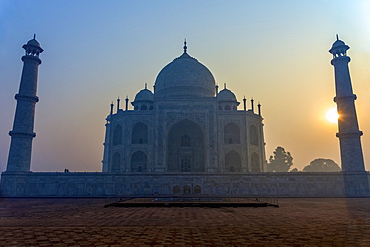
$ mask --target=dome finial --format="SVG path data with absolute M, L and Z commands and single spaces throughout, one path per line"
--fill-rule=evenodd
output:
M 184 41 L 184 45 L 183 50 L 184 48 L 184 53 L 187 53 L 187 48 L 186 43 L 187 45 L 186 39 L 185 37 Z
M 34 33 L 33 39 L 36 39 L 36 34 Z
M 224 89 L 226 89 L 226 83 L 224 83 Z
M 147 89 L 147 83 L 145 83 L 145 89 Z
M 336 34 L 336 40 L 339 40 L 339 36 L 340 35 Z

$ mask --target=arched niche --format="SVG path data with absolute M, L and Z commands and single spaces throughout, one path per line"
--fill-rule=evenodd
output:
M 120 172 L 121 170 L 121 156 L 119 152 L 115 152 L 113 155 L 112 160 L 112 164 L 111 171 L 114 172 Z
M 134 144 L 147 144 L 148 142 L 148 126 L 145 124 L 140 122 L 135 124 L 132 129 L 131 143 Z
M 250 128 L 250 141 L 251 145 L 258 145 L 258 134 L 257 129 L 255 125 L 251 125 Z
M 252 153 L 251 158 L 251 172 L 261 172 L 259 157 L 259 156 L 256 152 Z
M 228 123 L 228 124 L 224 126 L 224 144 L 240 144 L 240 129 L 238 125 L 234 123 Z
M 203 130 L 200 125 L 188 119 L 184 119 L 172 125 L 168 133 L 167 138 L 167 171 L 172 172 L 203 172 L 205 169 L 205 147 L 204 134 Z
M 136 151 L 136 152 L 132 154 L 131 159 L 130 166 L 131 164 L 131 172 L 145 172 L 147 169 L 147 156 L 144 152 L 140 151 Z
M 201 194 L 201 186 L 197 185 L 194 187 L 194 194 Z
M 225 156 L 225 169 L 230 172 L 240 172 L 241 170 L 241 159 L 240 154 L 233 150 L 231 151 L 229 151 Z
M 178 194 L 182 192 L 181 191 L 180 186 L 176 185 L 173 187 L 172 193 L 174 194 Z
M 121 145 L 122 143 L 122 129 L 121 125 L 117 124 L 114 129 L 113 134 L 113 145 Z

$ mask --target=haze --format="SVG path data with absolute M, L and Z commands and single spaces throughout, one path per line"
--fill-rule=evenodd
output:
M 38 95 L 40 100 L 36 105 L 35 131 L 37 136 L 34 140 L 31 171 L 63 171 L 66 167 L 71 171 L 101 171 L 105 123 L 111 101 L 128 96 L 131 101 L 139 90 L 143 89 L 146 82 L 151 90 L 157 75 L 163 67 L 181 54 L 184 37 L 188 42 L 188 53 L 209 68 L 220 86 L 224 84 L 235 93 L 240 103 L 245 94 L 248 101 L 252 98 L 261 103 L 265 126 L 266 159 L 278 145 L 292 153 L 294 166 L 301 169 L 317 158 L 329 158 L 340 164 L 339 153 L 339 142 L 335 135 L 338 127 L 325 119 L 326 111 L 335 106 L 333 68 L 330 64 L 331 56 L 328 51 L 335 40 L 335 33 L 352 48 L 347 52 L 351 58 L 350 67 L 360 128 L 364 133 L 362 140 L 365 162 L 370 161 L 370 125 L 369 105 L 370 77 L 370 4 L 366 1 L 272 1 L 36 1 L 0 1 L 0 70 L 1 74 L 0 107 L 0 170 L 5 171 L 10 139 L 8 132 L 12 127 L 16 102 L 14 96 L 18 90 L 22 66 L 21 57 L 24 53 L 22 46 L 36 34 L 44 52 L 39 56 L 43 61 L 39 68 Z

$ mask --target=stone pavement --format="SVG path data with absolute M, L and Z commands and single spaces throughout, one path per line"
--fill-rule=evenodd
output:
M 269 207 L 261 208 L 198 208 L 194 207 L 176 208 L 120 208 L 112 207 L 104 208 L 105 199 L 47 198 L 42 199 L 38 198 L 0 198 L 0 246 L 158 246 L 312 246 L 370 246 L 370 198 L 291 198 L 279 199 L 280 208 Z

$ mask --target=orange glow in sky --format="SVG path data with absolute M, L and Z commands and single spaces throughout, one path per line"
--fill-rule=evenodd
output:
M 328 121 L 332 123 L 337 123 L 338 121 L 339 116 L 337 112 L 337 110 L 334 106 L 334 108 L 332 108 L 327 111 L 325 116 Z
M 334 70 L 330 62 L 332 56 L 328 51 L 335 40 L 335 34 L 352 48 L 347 52 L 351 59 L 349 65 L 354 92 L 357 96 L 356 106 L 360 129 L 364 133 L 362 140 L 366 169 L 370 170 L 370 127 L 370 108 L 370 30 L 368 25 L 370 8 L 367 0 L 346 1 L 296 0 L 278 1 L 273 0 L 251 1 L 148 1 L 43 1 L 37 2 L 37 9 L 33 1 L 0 1 L 0 65 L 1 70 L 0 111 L 0 170 L 5 171 L 10 141 L 8 133 L 12 128 L 15 106 L 14 96 L 18 90 L 22 66 L 23 45 L 36 34 L 44 52 L 39 56 L 42 60 L 39 70 L 38 96 L 40 100 L 36 105 L 35 131 L 37 135 L 33 142 L 31 171 L 63 171 L 66 167 L 71 171 L 101 171 L 105 129 L 104 125 L 111 101 L 128 96 L 131 102 L 146 83 L 151 91 L 157 75 L 162 68 L 182 53 L 183 39 L 187 39 L 188 53 L 210 69 L 219 85 L 227 84 L 227 88 L 234 92 L 239 102 L 246 96 L 249 105 L 252 97 L 262 105 L 267 160 L 277 146 L 282 146 L 293 155 L 293 167 L 301 169 L 317 158 L 329 158 L 340 164 L 339 142 L 336 136 L 337 126 L 325 119 L 326 111 L 335 105 Z

